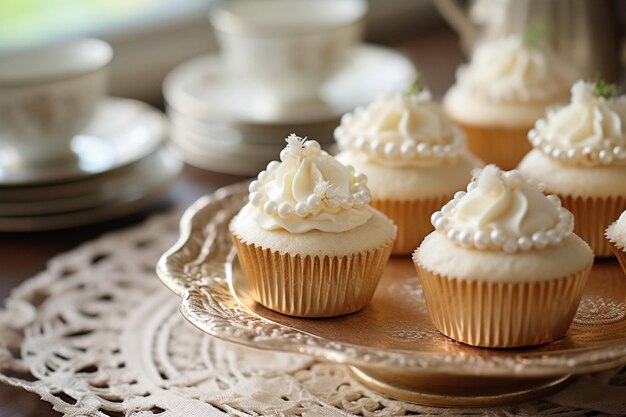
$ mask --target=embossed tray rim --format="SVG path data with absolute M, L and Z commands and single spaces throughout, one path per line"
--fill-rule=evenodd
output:
M 180 223 L 180 238 L 159 260 L 156 270 L 161 281 L 171 290 L 182 298 L 180 310 L 185 319 L 205 333 L 228 341 L 255 348 L 305 354 L 325 359 L 334 362 L 361 367 L 394 369 L 405 371 L 467 375 L 522 377 L 543 377 L 600 371 L 626 363 L 626 342 L 622 340 L 600 347 L 576 348 L 566 354 L 562 352 L 545 352 L 541 356 L 529 349 L 515 356 L 470 356 L 414 351 L 379 349 L 330 340 L 276 323 L 249 310 L 238 302 L 229 278 L 232 274 L 232 262 L 236 256 L 233 246 L 224 258 L 222 273 L 197 279 L 186 273 L 186 264 L 204 250 L 207 239 L 205 233 L 216 233 L 214 229 L 225 224 L 232 214 L 225 216 L 222 209 L 230 204 L 233 210 L 238 209 L 247 199 L 247 182 L 221 188 L 211 195 L 204 196 L 191 205 L 182 216 Z

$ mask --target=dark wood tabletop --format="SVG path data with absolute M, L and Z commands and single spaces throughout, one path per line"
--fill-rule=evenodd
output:
M 83 242 L 93 239 L 105 233 L 125 228 L 139 223 L 154 213 L 161 212 L 176 206 L 187 206 L 198 198 L 223 186 L 244 180 L 246 178 L 209 172 L 186 165 L 181 175 L 164 200 L 148 210 L 125 218 L 100 224 L 58 231 L 31 233 L 0 233 L 0 305 L 8 297 L 12 289 L 45 268 L 47 261 L 53 256 L 71 250 Z M 427 84 L 435 95 L 440 97 L 453 82 L 456 68 L 463 59 L 456 36 L 452 31 L 443 25 L 439 25 L 417 31 L 413 34 L 387 43 L 410 58 L 424 75 Z M 0 417 L 42 417 L 59 415 L 48 404 L 41 401 L 33 394 L 29 394 L 17 389 L 0 385 Z

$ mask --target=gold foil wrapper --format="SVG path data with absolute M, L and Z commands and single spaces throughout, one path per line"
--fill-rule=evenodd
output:
M 445 335 L 459 342 L 478 347 L 507 348 L 539 345 L 553 341 L 563 336 L 569 327 L 575 315 L 592 265 L 577 273 L 567 277 L 536 282 L 510 283 L 461 280 L 439 275 L 426 269 L 416 261 L 415 262 L 430 316 L 436 328 Z
M 613 252 L 617 258 L 625 274 L 626 274 L 626 250 L 625 248 L 621 248 L 613 243 L 609 243 L 611 248 Z
M 452 198 L 452 195 L 432 198 L 427 198 L 416 200 L 407 200 L 373 199 L 369 204 L 391 218 L 398 228 L 396 240 L 393 246 L 392 255 L 409 255 L 415 251 L 422 241 L 424 237 L 434 230 L 430 220 L 432 213 L 438 210 Z
M 467 145 L 470 152 L 487 164 L 493 163 L 505 170 L 515 169 L 521 160 L 532 148 L 527 138 L 528 131 L 532 128 L 532 125 L 525 128 L 514 128 L 479 126 L 466 124 L 457 120 L 453 120 L 465 133 L 467 140 Z
M 243 242 L 235 234 L 231 235 L 237 251 L 241 267 L 248 281 L 251 295 L 256 302 L 270 309 L 283 314 L 300 317 L 330 317 L 353 313 L 363 308 L 371 301 L 391 252 L 392 239 L 385 245 L 375 249 L 339 257 L 302 256 L 297 254 L 281 253 Z
M 596 257 L 610 257 L 614 254 L 611 248 L 611 243 L 605 238 L 605 230 L 626 208 L 626 199 L 622 197 L 576 197 L 565 195 L 559 195 L 562 201 L 562 205 L 573 213 L 575 219 L 574 228 L 574 232 L 588 243 L 592 249 Z

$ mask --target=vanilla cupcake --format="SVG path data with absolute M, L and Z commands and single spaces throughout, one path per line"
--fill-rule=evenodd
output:
M 354 312 L 366 306 L 372 298 L 390 254 L 397 228 L 386 216 L 368 205 L 371 197 L 365 176 L 354 172 L 320 149 L 319 143 L 292 135 L 287 140 L 287 145 L 280 155 L 281 162 L 272 161 L 249 186 L 249 201 L 232 220 L 229 227 L 242 269 L 247 279 L 252 297 L 265 307 L 284 314 L 302 317 L 330 317 Z
M 468 65 L 459 68 L 455 85 L 451 87 L 444 97 L 444 108 L 453 121 L 463 129 L 467 137 L 469 150 L 487 163 L 495 163 L 505 169 L 513 169 L 530 149 L 526 137 L 529 129 L 533 127 L 535 121 L 544 114 L 546 107 L 566 101 L 569 87 L 574 80 L 568 69 L 550 52 L 528 42 L 520 35 L 512 35 L 504 38 L 483 43 L 477 47 Z
M 519 347 L 547 343 L 564 335 L 576 312 L 593 260 L 592 251 L 586 243 L 572 232 L 574 219 L 571 213 L 560 205 L 560 201 L 556 195 L 545 196 L 535 181 L 526 179 L 517 171 L 504 172 L 492 164 L 476 172 L 466 191 L 457 193 L 454 198 L 431 217 L 436 231 L 427 236 L 413 257 L 431 318 L 437 329 L 450 338 L 470 345 L 484 347 Z
M 573 85 L 571 103 L 564 107 L 548 112 L 546 117 L 538 120 L 528 136 L 534 148 L 520 163 L 519 170 L 525 175 L 545 184 L 547 191 L 559 195 L 564 204 L 577 218 L 575 232 L 589 243 L 597 256 L 612 256 L 610 245 L 604 237 L 604 230 L 626 207 L 626 138 L 625 134 L 626 112 L 626 101 L 623 97 L 613 98 L 603 90 L 609 86 L 603 83 L 597 85 L 579 80 Z
M 335 137 L 341 153 L 336 156 L 341 162 L 354 166 L 357 172 L 367 174 L 372 195 L 371 205 L 389 216 L 398 225 L 398 235 L 393 250 L 393 254 L 410 254 L 421 241 L 432 229 L 429 219 L 431 214 L 452 197 L 456 191 L 463 189 L 471 177 L 471 170 L 478 161 L 467 153 L 464 135 L 445 115 L 440 106 L 432 101 L 429 91 L 421 91 L 414 85 L 414 91 L 404 94 L 400 93 L 384 95 L 365 108 L 358 108 L 352 113 L 345 114 L 335 132 Z
M 606 237 L 610 242 L 613 250 L 626 274 L 626 210 L 620 216 L 618 220 L 611 224 L 606 231 Z

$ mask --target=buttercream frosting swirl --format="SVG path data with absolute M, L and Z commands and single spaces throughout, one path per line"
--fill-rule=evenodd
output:
M 328 232 L 341 232 L 352 229 L 365 223 L 373 215 L 367 206 L 371 198 L 366 176 L 362 174 L 355 175 L 353 168 L 342 164 L 320 148 L 319 143 L 313 140 L 307 140 L 292 134 L 286 139 L 287 145 L 280 155 L 281 162 L 273 161 L 268 164 L 267 169 L 259 173 L 257 179 L 250 183 L 249 203 L 256 208 L 254 218 L 260 226 L 268 230 L 284 229 L 291 233 L 303 233 L 313 230 Z
M 461 67 L 457 72 L 457 87 L 476 97 L 481 97 L 490 102 L 501 103 L 549 103 L 566 97 L 568 87 L 572 79 L 570 72 L 552 53 L 543 49 L 526 45 L 521 35 L 516 34 L 496 40 L 482 43 L 476 49 L 469 64 Z
M 341 150 L 354 150 L 366 155 L 370 162 L 393 167 L 439 165 L 445 160 L 457 158 L 465 149 L 465 138 L 460 129 L 453 124 L 445 114 L 441 106 L 434 102 L 429 91 L 423 90 L 414 94 L 395 93 L 383 95 L 366 107 L 358 107 L 354 112 L 345 114 L 335 132 L 335 138 Z
M 573 233 L 573 215 L 566 209 L 561 206 L 560 199 L 555 195 L 544 196 L 541 185 L 532 180 L 526 179 L 517 171 L 502 171 L 494 165 L 488 165 L 483 169 L 474 171 L 474 178 L 468 186 L 468 192 L 458 192 L 453 199 L 439 211 L 434 213 L 431 219 L 436 230 L 447 235 L 449 239 L 463 247 L 483 250 L 487 249 L 498 250 L 511 253 L 521 250 L 542 249 L 550 245 L 558 245 L 564 237 Z
M 611 98 L 599 97 L 595 92 L 595 87 L 593 83 L 578 80 L 571 88 L 571 102 L 566 106 L 548 111 L 546 118 L 538 119 L 534 128 L 529 131 L 529 139 L 533 146 L 554 159 L 567 163 L 587 165 L 609 164 L 626 159 L 626 138 L 624 129 L 625 113 L 626 108 L 623 98 Z

